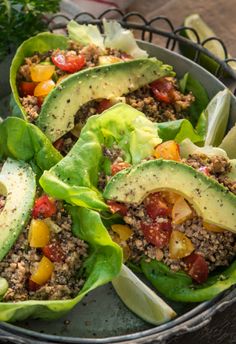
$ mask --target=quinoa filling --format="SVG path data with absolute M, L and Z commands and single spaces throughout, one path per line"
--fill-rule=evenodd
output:
M 42 54 L 36 51 L 32 57 L 26 57 L 23 64 L 20 67 L 17 74 L 17 83 L 20 96 L 20 101 L 26 112 L 27 117 L 30 122 L 34 124 L 38 117 L 44 98 L 50 91 L 54 87 L 62 80 L 68 76 L 80 70 L 93 67 L 100 65 L 99 57 L 111 57 L 111 63 L 133 59 L 132 57 L 123 52 L 114 49 L 106 48 L 104 52 L 98 47 L 92 44 L 84 47 L 75 42 L 71 41 L 68 50 L 55 49 Z M 35 72 L 43 74 L 44 72 L 49 74 L 48 79 L 46 80 L 43 76 L 35 75 L 31 67 L 39 66 L 39 68 L 43 66 L 47 69 L 53 68 L 51 75 L 50 72 L 41 70 Z M 77 67 L 68 67 L 66 58 L 69 57 Z M 61 63 L 62 58 L 65 59 L 65 63 Z M 49 80 L 52 82 L 50 83 L 43 83 Z M 38 87 L 42 84 L 42 88 Z
M 173 271 L 185 270 L 197 283 L 203 283 L 207 278 L 209 273 L 220 267 L 228 266 L 235 256 L 236 252 L 236 235 L 233 233 L 213 225 L 204 222 L 202 218 L 196 214 L 190 203 L 180 195 L 176 193 L 163 191 L 150 194 L 144 199 L 142 203 L 136 206 L 108 201 L 111 211 L 115 209 L 122 215 L 125 225 L 112 225 L 110 231 L 113 240 L 120 244 L 123 248 L 125 260 L 138 264 L 144 256 L 148 260 L 155 259 L 166 264 Z M 218 156 L 209 157 L 203 154 L 193 154 L 187 159 L 182 159 L 183 162 L 189 165 L 221 183 L 231 191 L 236 194 L 236 181 L 230 181 L 226 175 L 231 169 L 230 163 L 226 158 Z M 193 263 L 197 261 L 197 265 L 201 267 L 201 273 L 194 271 Z M 122 158 L 116 157 L 115 164 L 123 164 L 116 161 Z M 107 181 L 103 180 L 103 188 Z M 102 176 L 99 184 L 102 185 Z M 123 166 L 120 170 L 127 167 Z M 118 153 L 117 149 L 114 152 Z
M 72 221 L 70 216 L 64 207 L 62 202 L 56 202 L 44 195 L 36 200 L 32 213 L 32 218 L 30 222 L 22 232 L 15 244 L 9 252 L 0 263 L 0 276 L 4 278 L 8 281 L 9 287 L 3 298 L 4 302 L 15 301 L 38 300 L 48 300 L 69 299 L 75 297 L 81 289 L 84 283 L 84 279 L 81 273 L 82 265 L 88 253 L 88 247 L 86 243 L 72 235 Z

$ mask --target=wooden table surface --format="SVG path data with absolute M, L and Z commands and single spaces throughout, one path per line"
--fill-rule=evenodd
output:
M 217 36 L 224 41 L 228 50 L 231 55 L 236 57 L 236 0 L 165 0 L 167 1 L 159 0 L 146 1 L 144 0 L 135 0 L 128 9 L 131 11 L 138 11 L 148 19 L 161 15 L 168 17 L 172 22 L 175 27 L 182 25 L 186 16 L 195 13 L 199 13 L 202 17 L 213 30 Z

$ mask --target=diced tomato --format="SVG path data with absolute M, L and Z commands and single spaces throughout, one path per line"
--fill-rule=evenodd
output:
M 126 205 L 110 200 L 108 200 L 107 203 L 109 207 L 111 212 L 113 213 L 117 213 L 117 211 L 120 215 L 125 216 L 127 213 L 127 209 Z
M 121 59 L 125 61 L 128 61 L 133 59 L 133 57 L 129 54 L 125 53 L 127 52 L 122 52 L 121 55 Z
M 172 229 L 171 222 L 169 219 L 167 222 L 163 222 L 159 223 L 158 222 L 154 222 L 150 224 L 145 222 L 141 223 L 141 228 L 143 232 L 144 236 L 147 241 L 147 242 L 152 244 L 158 248 L 162 248 L 168 245 L 169 242 Z
M 59 151 L 61 151 L 63 147 L 64 143 L 64 139 L 62 138 L 59 139 L 53 143 L 53 146 Z
M 52 56 L 52 60 L 53 64 L 57 66 L 60 69 L 69 73 L 74 73 L 82 69 L 86 62 L 85 57 L 82 55 L 75 55 L 69 52 L 56 51 Z
M 148 215 L 151 219 L 155 220 L 157 216 L 166 216 L 170 215 L 171 211 L 171 209 L 163 199 L 160 194 L 161 193 L 156 192 L 148 195 L 144 202 L 146 211 Z
M 34 218 L 38 218 L 41 217 L 45 218 L 50 217 L 56 213 L 56 207 L 55 202 L 50 199 L 49 198 L 47 195 L 42 195 L 44 196 L 39 197 L 35 202 L 32 214 Z
M 210 176 L 210 172 L 208 167 L 206 166 L 201 166 L 198 170 L 207 176 Z
M 199 283 L 203 283 L 207 280 L 208 276 L 208 265 L 206 261 L 202 255 L 196 253 L 192 253 L 192 254 L 185 258 L 184 259 L 185 265 L 186 263 L 186 268 L 187 272 L 195 281 Z
M 100 101 L 97 106 L 97 113 L 99 114 L 111 107 L 112 105 L 111 101 L 108 99 L 104 99 Z
M 129 163 L 125 162 L 118 162 L 120 163 L 116 163 L 112 164 L 111 169 L 112 176 L 114 176 L 114 175 L 122 170 L 127 168 L 131 166 Z
M 25 97 L 29 95 L 34 95 L 34 90 L 37 85 L 37 83 L 35 82 L 29 82 L 23 81 L 19 83 L 19 93 L 20 97 Z
M 39 289 L 40 287 L 41 286 L 30 279 L 28 281 L 28 290 L 31 291 L 35 291 Z
M 42 248 L 42 250 L 45 256 L 53 262 L 63 262 L 61 261 L 65 260 L 65 256 L 59 243 L 57 242 L 53 242 L 49 244 Z
M 173 83 L 165 78 L 162 78 L 155 81 L 150 84 L 151 89 L 154 95 L 157 100 L 162 101 L 169 104 L 170 103 L 173 101 L 173 95 L 174 87 Z
M 44 99 L 44 97 L 42 96 L 38 96 L 37 99 L 37 104 L 40 109 L 41 109 Z

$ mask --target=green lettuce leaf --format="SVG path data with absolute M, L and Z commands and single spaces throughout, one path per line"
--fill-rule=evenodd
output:
M 104 38 L 101 34 L 97 26 L 95 25 L 87 24 L 89 25 L 82 24 L 78 24 L 76 21 L 72 20 L 68 23 L 67 27 L 69 38 L 78 43 L 84 46 L 91 44 L 93 44 L 99 47 L 103 50 L 105 49 L 104 44 Z
M 35 52 L 43 53 L 55 48 L 66 49 L 68 46 L 68 38 L 62 35 L 54 34 L 48 32 L 44 32 L 37 35 L 25 41 L 21 44 L 17 50 L 12 62 L 10 70 L 10 82 L 11 88 L 16 104 L 20 109 L 22 114 L 22 118 L 27 119 L 25 111 L 20 102 L 17 87 L 17 74 L 19 67 L 23 64 L 25 57 L 33 56 Z
M 204 142 L 205 133 L 204 132 L 198 133 L 199 132 L 195 129 L 194 129 L 190 121 L 186 119 L 179 119 L 181 120 L 169 121 L 170 122 L 157 123 L 157 127 L 159 136 L 165 141 L 170 140 L 174 140 L 178 143 L 182 142 L 184 139 L 189 138 L 192 142 L 196 143 L 200 143 Z
M 19 118 L 13 117 L 9 117 L 3 121 L 0 125 L 0 161 L 8 157 L 29 162 L 34 171 L 37 175 L 41 175 L 43 171 L 49 169 L 62 159 L 62 157 L 58 151 L 54 147 L 47 137 L 41 132 L 39 128 Z
M 148 55 L 146 51 L 139 48 L 132 32 L 131 31 L 124 28 L 116 21 L 107 21 L 104 17 L 103 21 L 105 38 L 104 45 L 109 48 L 116 49 L 123 51 L 135 58 L 141 58 L 148 57 Z
M 44 173 L 40 180 L 40 183 L 46 192 L 57 199 L 63 199 L 72 204 L 99 210 L 107 210 L 107 206 L 104 202 L 100 193 L 97 188 L 99 173 L 106 170 L 106 174 L 110 174 L 110 167 L 103 153 L 103 147 L 111 147 L 114 145 L 122 151 L 124 160 L 135 165 L 143 159 L 152 155 L 154 147 L 161 142 L 156 129 L 156 125 L 150 121 L 139 111 L 126 104 L 120 103 L 105 111 L 102 115 L 93 116 L 88 119 L 87 123 L 82 130 L 80 137 L 67 156 L 52 168 Z
M 0 302 L 0 321 L 8 321 L 13 322 L 25 319 L 29 317 L 34 318 L 40 318 L 46 320 L 50 319 L 55 319 L 65 314 L 70 310 L 91 290 L 112 280 L 112 278 L 118 274 L 121 268 L 122 262 L 122 252 L 120 247 L 112 241 L 107 233 L 106 229 L 102 223 L 99 214 L 91 210 L 83 208 L 69 207 L 69 211 L 72 217 L 73 223 L 73 233 L 77 236 L 89 243 L 90 250 L 89 255 L 83 265 L 83 272 L 86 278 L 86 281 L 81 291 L 75 298 L 67 300 L 57 300 L 47 301 L 35 300 L 12 303 L 10 302 Z
M 191 123 L 195 126 L 197 124 L 199 117 L 204 109 L 205 109 L 209 101 L 209 98 L 207 93 L 205 89 L 198 80 L 197 80 L 190 74 L 188 73 L 187 72 L 179 82 L 181 91 L 184 93 L 188 93 L 190 92 L 194 95 L 195 99 L 195 100 L 191 105 L 189 110 Z
M 236 284 L 236 260 L 225 270 L 215 274 L 212 274 L 205 283 L 201 285 L 193 283 L 191 278 L 185 272 L 174 272 L 164 264 L 156 260 L 152 260 L 148 262 L 143 259 L 141 263 L 141 269 L 146 277 L 160 293 L 169 299 L 182 302 L 200 302 L 212 299 L 221 292 Z

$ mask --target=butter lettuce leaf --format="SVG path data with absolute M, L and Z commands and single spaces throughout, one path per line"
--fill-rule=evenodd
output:
M 83 265 L 83 274 L 85 277 L 85 283 L 81 291 L 75 298 L 67 300 L 56 300 L 46 301 L 36 300 L 17 302 L 0 302 L 0 321 L 8 321 L 13 322 L 25 319 L 29 317 L 34 318 L 40 318 L 46 320 L 51 320 L 62 316 L 72 309 L 88 292 L 112 280 L 120 271 L 122 263 L 122 252 L 120 247 L 111 240 L 100 218 L 99 214 L 89 209 L 74 207 L 69 207 L 69 211 L 72 217 L 73 222 L 73 226 L 72 230 L 75 235 L 89 243 L 90 250 L 88 258 L 85 261 Z
M 195 100 L 191 105 L 189 110 L 191 123 L 195 126 L 197 124 L 199 117 L 204 109 L 205 109 L 209 102 L 209 98 L 207 93 L 205 89 L 200 82 L 193 77 L 190 73 L 186 73 L 183 77 L 179 82 L 181 91 L 184 93 L 188 93 L 190 92 L 194 95 L 195 99 Z
M 114 148 L 120 150 L 124 160 L 132 164 L 135 164 L 152 155 L 154 147 L 162 141 L 158 135 L 155 123 L 150 121 L 139 111 L 126 104 L 120 103 L 102 113 L 103 114 L 90 117 L 81 132 L 80 137 L 67 156 L 48 171 L 45 171 L 40 180 L 40 184 L 47 193 L 56 198 L 66 200 L 68 203 L 98 210 L 107 210 L 107 206 L 104 202 L 101 194 L 98 189 L 98 180 L 100 172 L 106 172 L 109 176 L 110 170 L 109 162 L 104 153 L 104 147 L 109 148 Z
M 30 38 L 22 43 L 17 50 L 11 64 L 10 73 L 10 82 L 11 88 L 16 104 L 21 110 L 21 117 L 27 121 L 26 113 L 20 102 L 19 98 L 19 94 L 17 88 L 17 74 L 20 66 L 23 64 L 25 57 L 33 56 L 35 52 L 44 53 L 52 49 L 58 49 L 56 48 L 65 49 L 68 47 L 68 38 L 62 35 L 54 34 L 48 32 L 44 32 Z
M 54 147 L 47 137 L 42 133 L 40 129 L 33 125 L 19 118 L 13 117 L 9 117 L 0 123 L 0 161 L 8 157 L 13 158 L 17 160 L 22 160 L 29 163 L 37 175 L 41 175 L 43 171 L 49 169 L 61 160 L 62 156 Z
M 200 285 L 193 282 L 191 278 L 184 272 L 174 272 L 166 265 L 156 260 L 152 260 L 148 262 L 143 259 L 141 263 L 141 269 L 146 277 L 161 294 L 174 301 L 185 302 L 200 302 L 212 299 L 221 292 L 236 284 L 236 260 L 226 269 L 218 273 L 212 274 L 205 283 Z
M 116 21 L 107 21 L 104 17 L 103 21 L 105 38 L 104 45 L 109 48 L 116 49 L 123 51 L 135 58 L 141 58 L 148 57 L 148 55 L 146 51 L 139 48 L 132 32 L 131 31 L 124 28 Z
M 104 44 L 104 38 L 96 25 L 88 24 L 89 25 L 83 24 L 78 24 L 76 21 L 72 20 L 68 23 L 67 27 L 69 38 L 78 43 L 84 46 L 91 44 L 93 44 L 99 47 L 103 50 L 105 49 Z
M 182 142 L 184 139 L 189 138 L 192 142 L 197 143 L 203 143 L 204 141 L 205 134 L 203 131 L 199 132 L 195 129 L 194 128 L 189 120 L 185 119 L 179 119 L 181 120 L 169 121 L 170 122 L 157 123 L 157 127 L 159 136 L 165 141 L 170 140 L 174 140 L 178 143 Z

